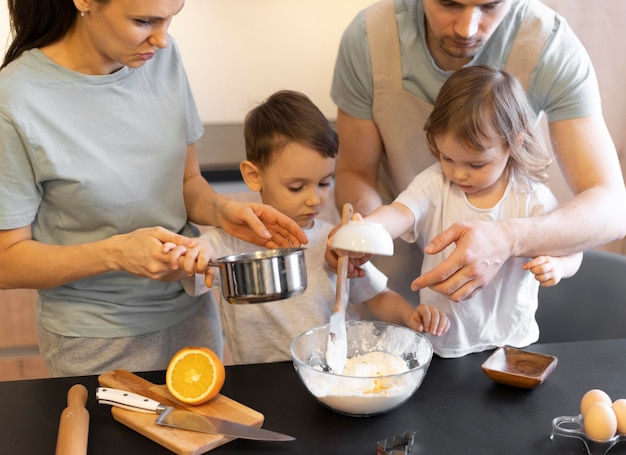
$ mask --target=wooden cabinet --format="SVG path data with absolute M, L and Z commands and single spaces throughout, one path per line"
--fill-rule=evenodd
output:
M 36 317 L 36 306 L 37 294 L 36 290 L 17 289 L 15 290 L 0 290 L 0 381 L 26 379 L 41 378 L 50 376 L 39 353 L 38 348 Z

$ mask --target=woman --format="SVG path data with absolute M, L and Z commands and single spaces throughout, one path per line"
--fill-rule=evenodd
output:
M 171 269 L 162 248 L 165 241 L 190 246 L 197 232 L 189 222 L 219 226 L 239 237 L 266 247 L 304 244 L 307 238 L 295 223 L 268 206 L 236 203 L 219 196 L 201 176 L 194 145 L 203 131 L 177 47 L 166 32 L 173 17 L 183 7 L 184 0 L 55 0 L 8 0 L 14 38 L 7 51 L 0 73 L 0 234 L 0 288 L 39 288 L 38 316 L 40 347 L 52 375 L 94 374 L 116 368 L 138 371 L 165 368 L 174 351 L 191 344 L 208 346 L 221 354 L 222 344 L 219 317 L 210 292 L 197 298 L 186 295 L 179 281 L 185 272 Z

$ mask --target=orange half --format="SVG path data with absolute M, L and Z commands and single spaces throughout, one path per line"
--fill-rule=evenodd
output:
M 166 384 L 170 394 L 180 401 L 187 404 L 201 404 L 213 398 L 220 392 L 225 380 L 225 367 L 218 355 L 207 347 L 186 347 L 177 352 L 171 359 L 166 372 Z

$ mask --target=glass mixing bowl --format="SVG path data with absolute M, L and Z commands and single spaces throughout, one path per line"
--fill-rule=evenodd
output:
M 321 404 L 334 411 L 345 415 L 356 416 L 370 416 L 387 412 L 401 405 L 412 396 L 422 382 L 432 359 L 433 349 L 429 340 L 421 334 L 405 327 L 379 321 L 346 321 L 348 348 L 347 358 L 379 351 L 401 358 L 406 363 L 407 372 L 389 375 L 363 377 L 349 376 L 331 373 L 328 369 L 325 357 L 328 340 L 328 325 L 319 326 L 304 332 L 294 339 L 291 345 L 293 364 L 300 378 L 308 390 Z

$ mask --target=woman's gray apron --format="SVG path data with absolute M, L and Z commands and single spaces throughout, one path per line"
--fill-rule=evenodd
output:
M 379 190 L 384 203 L 389 203 L 410 183 L 414 176 L 436 161 L 430 152 L 422 129 L 433 107 L 403 89 L 400 47 L 393 0 L 382 0 L 366 9 L 366 26 L 372 66 L 374 91 L 373 96 L 373 118 L 380 132 L 384 147 L 379 173 Z M 530 0 L 527 11 L 509 55 L 506 70 L 517 77 L 527 90 L 531 75 L 543 47 L 554 25 L 554 13 L 536 0 Z M 410 284 L 420 273 L 423 254 L 416 244 L 409 244 L 399 239 L 395 243 L 395 253 L 393 257 L 376 256 L 373 261 L 389 278 L 388 286 L 416 305 L 419 300 L 418 295 L 410 290 Z

